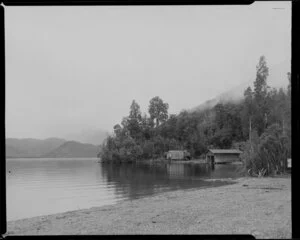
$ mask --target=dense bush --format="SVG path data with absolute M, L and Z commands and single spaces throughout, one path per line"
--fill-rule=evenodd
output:
M 286 165 L 286 160 L 289 156 L 289 145 L 287 136 L 285 136 L 279 124 L 276 123 L 269 126 L 266 130 L 259 138 L 255 131 L 252 135 L 252 139 L 251 144 L 249 141 L 247 142 L 243 153 L 242 158 L 245 163 L 245 170 L 247 170 L 248 174 L 253 176 L 266 175 L 271 175 L 281 173 L 285 171 Z

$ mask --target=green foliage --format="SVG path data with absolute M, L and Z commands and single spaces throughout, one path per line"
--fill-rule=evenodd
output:
M 289 83 L 287 93 L 282 88 L 277 91 L 277 89 L 270 89 L 268 86 L 266 81 L 269 73 L 265 58 L 261 56 L 257 69 L 257 75 L 254 84 L 255 88 L 253 93 L 249 87 L 245 92 L 244 108 L 241 114 L 243 129 L 243 134 L 245 138 L 252 126 L 253 131 L 248 141 L 245 146 L 244 152 L 241 156 L 245 163 L 245 169 L 250 175 L 259 176 L 281 173 L 285 171 L 286 160 L 291 154 L 291 131 L 290 86 L 290 75 L 288 72 L 288 77 Z
M 247 171 L 248 174 L 253 176 L 253 175 L 257 174 L 257 171 L 262 169 L 261 168 L 259 165 L 260 162 L 258 150 L 259 146 L 259 137 L 256 131 L 254 130 L 255 131 L 251 132 L 251 141 L 248 140 L 245 144 L 243 153 L 241 154 L 241 158 L 244 162 L 244 170 Z
M 99 157 L 107 161 L 134 161 L 143 159 L 162 158 L 167 150 L 187 149 L 193 158 L 202 156 L 206 153 L 208 148 L 219 148 L 224 149 L 231 148 L 240 149 L 243 153 L 241 157 L 245 163 L 244 170 L 253 176 L 261 176 L 283 172 L 286 158 L 291 157 L 291 98 L 290 75 L 288 73 L 289 84 L 287 89 L 271 89 L 267 84 L 267 79 L 269 72 L 265 59 L 262 55 L 256 68 L 257 72 L 253 90 L 249 86 L 244 93 L 244 101 L 238 104 L 230 103 L 219 103 L 212 108 L 197 112 L 183 111 L 176 115 L 168 115 L 168 109 L 169 105 L 157 96 L 151 99 L 148 106 L 149 116 L 141 113 L 140 107 L 134 99 L 129 110 L 129 115 L 123 118 L 120 124 L 114 125 L 114 134 L 108 137 L 102 146 Z
M 165 122 L 168 118 L 168 110 L 169 106 L 168 104 L 163 102 L 164 101 L 157 96 L 150 100 L 150 104 L 148 109 L 150 116 L 151 120 L 155 120 L 156 124 L 156 127 L 158 127 L 160 123 L 161 123 Z
M 242 141 L 238 142 L 233 142 L 232 145 L 232 149 L 237 149 L 243 152 L 244 151 L 246 146 L 246 142 L 245 141 Z
M 252 141 L 247 142 L 242 156 L 241 156 L 245 163 L 245 169 L 250 175 L 254 176 L 258 176 L 262 174 L 267 175 L 282 173 L 285 171 L 286 165 L 286 160 L 288 157 L 289 146 L 288 137 L 283 134 L 281 125 L 275 123 L 269 126 L 263 134 L 259 137 L 256 132 L 252 133 Z
M 249 130 L 250 132 L 249 125 L 252 120 L 256 109 L 255 107 L 254 98 L 254 94 L 250 86 L 245 90 L 244 94 L 244 98 L 243 107 L 240 113 L 241 122 L 242 128 L 242 134 L 244 138 L 247 138 L 249 135 Z
M 254 96 L 257 102 L 262 104 L 263 101 L 266 96 L 267 92 L 267 78 L 269 75 L 269 70 L 267 66 L 266 60 L 264 56 L 261 56 L 258 64 L 256 67 L 257 72 L 256 73 L 256 79 L 254 83 Z
M 267 66 L 265 57 L 261 56 L 259 60 L 259 63 L 256 68 L 257 70 L 255 83 L 254 81 L 254 102 L 256 110 L 254 115 L 253 118 L 253 125 L 257 130 L 259 135 L 261 135 L 266 127 L 267 125 L 267 120 L 269 112 L 269 109 L 267 105 L 267 93 L 268 91 L 267 78 L 269 74 L 269 70 Z

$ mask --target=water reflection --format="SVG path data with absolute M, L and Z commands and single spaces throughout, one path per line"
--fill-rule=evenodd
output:
M 152 195 L 164 191 L 182 189 L 187 189 L 205 187 L 210 187 L 223 185 L 228 183 L 224 181 L 204 181 L 208 178 L 232 178 L 237 177 L 236 166 L 232 165 L 224 165 L 216 166 L 213 171 L 210 166 L 206 164 L 167 163 L 154 164 L 140 163 L 113 163 L 102 163 L 100 166 L 102 176 L 106 178 L 108 183 L 115 185 L 117 195 L 122 195 L 130 199 L 135 199 L 143 196 Z
M 89 159 L 9 159 L 7 162 L 7 171 L 6 176 L 7 182 L 7 206 L 8 220 L 12 220 L 30 217 L 50 214 L 79 209 L 113 204 L 119 201 L 130 200 L 171 190 L 210 187 L 226 184 L 226 182 L 220 182 L 204 181 L 208 178 L 231 178 L 236 176 L 236 166 L 232 165 L 217 165 L 213 171 L 207 164 L 167 163 L 163 162 L 154 164 L 144 163 L 129 163 L 113 164 L 97 163 L 97 160 Z

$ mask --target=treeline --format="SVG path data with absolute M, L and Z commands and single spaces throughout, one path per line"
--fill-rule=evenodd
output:
M 108 137 L 103 145 L 99 156 L 104 161 L 132 161 L 146 159 L 161 158 L 166 151 L 173 149 L 187 149 L 193 158 L 204 156 L 208 148 L 237 148 L 243 151 L 242 157 L 245 162 L 245 168 L 250 175 L 260 175 L 283 172 L 285 168 L 285 161 L 291 154 L 291 83 L 289 72 L 288 77 L 289 82 L 287 89 L 281 89 L 270 88 L 267 84 L 267 79 L 269 72 L 264 55 L 262 56 L 256 68 L 257 72 L 253 90 L 249 86 L 244 93 L 244 99 L 239 103 L 220 103 L 211 109 L 192 112 L 183 111 L 176 115 L 168 115 L 169 105 L 157 96 L 150 100 L 147 114 L 141 114 L 140 106 L 134 99 L 131 105 L 129 115 L 123 118 L 121 124 L 114 125 L 114 134 Z

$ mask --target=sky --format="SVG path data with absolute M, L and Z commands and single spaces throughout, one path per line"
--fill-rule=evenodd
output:
M 129 108 L 133 99 L 140 105 L 142 113 L 147 113 L 150 98 L 158 96 L 169 104 L 169 113 L 178 113 L 182 110 L 192 108 L 244 82 L 255 80 L 256 66 L 262 54 L 266 57 L 269 73 L 268 84 L 272 86 L 288 86 L 287 75 L 291 67 L 291 2 L 256 2 L 249 6 L 110 6 L 93 6 L 9 7 L 5 7 L 6 111 L 6 137 L 31 138 L 63 137 L 69 134 L 87 129 L 100 129 L 111 132 L 114 125 L 121 122 L 122 117 L 129 115 Z

